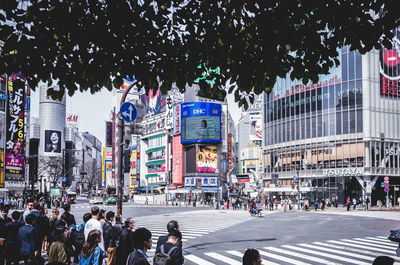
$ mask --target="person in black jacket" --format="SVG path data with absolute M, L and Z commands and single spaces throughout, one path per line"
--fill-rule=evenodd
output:
M 119 238 L 117 233 L 115 233 L 113 228 L 112 223 L 114 220 L 115 213 L 113 211 L 109 211 L 106 215 L 106 222 L 103 226 L 104 239 L 105 247 L 106 253 L 107 251 L 108 259 L 107 264 L 110 265 L 115 265 L 116 263 L 116 256 L 115 258 L 116 250 L 116 242 Z
M 5 229 L 6 251 L 6 264 L 9 265 L 13 264 L 15 265 L 19 265 L 19 255 L 21 246 L 18 237 L 18 232 L 21 227 L 25 224 L 19 221 L 21 217 L 21 212 L 17 211 L 14 211 L 11 216 L 12 216 L 12 222 L 9 222 L 5 224 Z
M 168 237 L 170 233 L 176 230 L 179 231 L 179 225 L 177 221 L 173 220 L 172 220 L 168 222 L 167 227 L 168 234 L 163 236 L 160 236 L 157 242 L 156 251 L 157 254 L 158 252 L 159 254 L 161 245 L 168 241 Z M 181 250 L 182 252 L 182 241 L 180 241 L 178 246 Z
M 6 234 L 5 227 L 6 224 L 12 221 L 11 220 L 8 216 L 7 217 L 9 210 L 8 206 L 4 206 L 1 208 L 0 223 L 0 238 L 4 238 L 2 239 L 4 240 Z M 0 244 L 0 263 L 1 265 L 4 264 L 5 258 L 5 246 L 4 241 L 1 243 Z
M 36 217 L 36 221 L 34 226 L 35 244 L 35 251 L 36 251 L 41 255 L 42 246 L 43 242 L 45 236 L 47 236 L 47 231 L 49 231 L 49 221 L 40 211 L 44 210 L 43 209 L 43 208 L 39 203 L 35 202 L 34 205 L 34 209 L 30 212 Z
M 75 220 L 74 215 L 70 214 L 71 208 L 70 204 L 66 204 L 63 206 L 64 212 L 61 216 L 61 219 L 65 221 L 68 227 L 72 226 L 70 225 L 75 225 L 76 227 L 76 224 Z
M 131 265 L 150 265 L 148 261 L 147 251 L 151 249 L 152 245 L 152 234 L 148 229 L 144 228 L 139 228 L 135 230 L 134 235 L 134 242 L 136 250 L 131 253 L 128 257 L 128 260 L 124 260 L 124 262 L 126 261 L 126 264 Z
M 179 248 L 179 244 L 182 240 L 182 235 L 180 231 L 177 230 L 171 231 L 168 236 L 168 241 L 161 245 L 160 248 L 160 252 L 163 254 L 169 254 L 170 258 L 167 264 L 170 265 L 180 265 L 184 264 L 184 259 L 181 248 Z
M 125 265 L 126 263 L 127 258 L 130 253 L 134 251 L 135 247 L 134 242 L 134 234 L 132 230 L 133 230 L 134 222 L 133 218 L 127 218 L 124 223 L 124 227 L 121 233 L 120 239 L 119 241 L 119 245 L 117 248 L 116 256 L 118 257 L 116 263 L 117 261 L 117 265 Z

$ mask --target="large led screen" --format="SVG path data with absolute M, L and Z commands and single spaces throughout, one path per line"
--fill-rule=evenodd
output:
M 221 143 L 221 105 L 216 103 L 196 102 L 192 102 L 190 103 L 183 103 L 181 106 L 181 117 L 182 121 L 181 128 L 181 144 L 194 143 L 200 143 L 204 142 L 215 143 Z
M 394 96 L 400 96 L 399 84 L 400 76 L 400 27 L 394 31 L 394 37 L 392 41 L 392 47 L 382 47 L 380 53 L 380 87 L 381 95 Z

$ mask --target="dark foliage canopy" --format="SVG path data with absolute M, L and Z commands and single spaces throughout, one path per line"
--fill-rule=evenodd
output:
M 363 53 L 379 47 L 381 37 L 387 45 L 392 35 L 391 30 L 400 25 L 397 0 L 320 0 L 316 1 L 296 0 L 229 1 L 219 0 L 211 1 L 189 0 L 180 1 L 78 0 L 22 0 L 2 2 L 0 14 L 0 38 L 4 43 L 1 54 L 0 73 L 23 72 L 31 86 L 35 87 L 39 80 L 50 81 L 58 78 L 61 89 L 59 97 L 66 91 L 71 95 L 78 90 L 84 91 L 89 89 L 93 93 L 105 87 L 119 86 L 125 76 L 133 74 L 147 91 L 160 86 L 164 93 L 175 83 L 182 93 L 206 69 L 220 67 L 221 71 L 219 75 L 212 72 L 208 78 L 217 80 L 211 85 L 204 79 L 199 83 L 203 93 L 213 95 L 235 92 L 235 99 L 246 107 L 248 103 L 242 98 L 243 94 L 270 92 L 277 77 L 285 77 L 290 71 L 292 79 L 302 79 L 304 83 L 318 80 L 318 74 L 328 73 L 329 68 L 337 63 L 337 46 L 350 45 L 350 50 L 358 50 Z

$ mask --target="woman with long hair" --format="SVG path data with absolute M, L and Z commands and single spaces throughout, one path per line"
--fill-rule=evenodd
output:
M 79 260 L 79 265 L 101 265 L 103 260 L 103 252 L 99 246 L 97 245 L 102 241 L 101 236 L 102 236 L 100 231 L 98 230 L 92 230 L 88 235 L 87 240 L 83 246 L 82 249 Z
M 49 264 L 64 264 L 68 265 L 69 264 L 70 256 L 68 252 L 66 247 L 65 242 L 67 238 L 68 231 L 66 227 L 61 227 L 56 230 L 56 240 L 50 245 L 49 250 L 49 261 L 48 259 Z

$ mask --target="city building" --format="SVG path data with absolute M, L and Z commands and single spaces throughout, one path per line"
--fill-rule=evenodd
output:
M 398 45 L 393 41 L 393 50 L 374 50 L 364 55 L 345 47 L 339 51 L 340 66 L 331 68 L 329 75 L 320 75 L 318 83 L 309 83 L 305 85 L 299 80 L 291 81 L 289 72 L 286 78 L 278 79 L 270 94 L 264 94 L 263 107 L 263 175 L 265 196 L 291 196 L 293 200 L 302 197 L 325 199 L 338 197 L 340 203 L 344 203 L 347 198 L 371 197 L 374 204 L 379 200 L 383 202 L 387 194 L 393 201 L 399 196 L 400 174 L 399 164 L 400 160 L 400 106 L 398 84 L 400 65 Z M 385 177 L 389 180 L 389 188 L 384 187 Z

